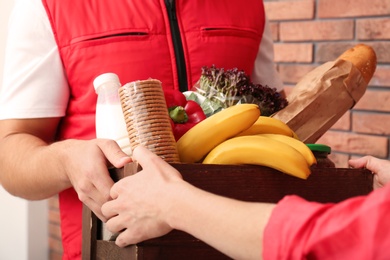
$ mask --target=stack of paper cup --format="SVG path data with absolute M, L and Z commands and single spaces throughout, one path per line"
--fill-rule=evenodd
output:
M 176 142 L 174 137 L 162 86 L 160 81 L 155 79 L 148 79 L 131 82 L 124 85 L 119 89 L 119 94 L 131 146 L 133 149 L 139 145 L 143 145 L 169 163 L 179 163 L 180 160 L 176 146 Z

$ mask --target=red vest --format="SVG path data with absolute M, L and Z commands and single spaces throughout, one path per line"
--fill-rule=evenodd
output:
M 152 78 L 160 79 L 164 88 L 179 88 L 178 58 L 173 37 L 174 28 L 169 21 L 176 22 L 181 35 L 179 46 L 182 46 L 183 62 L 179 67 L 185 71 L 186 78 L 185 85 L 190 89 L 199 78 L 202 67 L 214 65 L 227 69 L 236 67 L 245 70 L 248 74 L 252 72 L 263 32 L 264 26 L 264 9 L 262 0 L 193 0 L 175 0 L 175 16 L 170 16 L 164 0 L 123 1 L 73 0 L 43 0 L 57 43 L 70 88 L 70 98 L 66 116 L 62 120 L 58 134 L 58 140 L 71 138 L 82 139 L 95 139 L 95 114 L 96 96 L 92 83 L 95 77 L 106 72 L 115 72 L 123 84 L 131 81 Z M 64 252 L 64 258 L 74 259 L 80 256 L 81 248 L 81 205 L 73 188 L 60 193 L 61 220 Z

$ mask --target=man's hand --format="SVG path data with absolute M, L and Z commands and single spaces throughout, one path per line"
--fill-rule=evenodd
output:
M 182 180 L 180 173 L 156 155 L 139 145 L 133 152 L 133 159 L 141 165 L 143 169 L 134 175 L 124 178 L 115 184 L 111 190 L 111 196 L 113 200 L 104 204 L 101 211 L 108 220 L 106 226 L 112 233 L 123 232 L 116 238 L 116 244 L 122 247 L 148 239 L 164 235 L 173 229 L 167 223 L 167 216 L 166 212 L 169 211 L 171 201 L 167 195 L 170 188 L 175 189 L 172 185 Z
M 376 158 L 372 156 L 365 156 L 363 157 L 349 160 L 349 165 L 354 168 L 366 168 L 371 171 L 374 175 L 374 179 L 373 188 L 376 189 L 380 188 L 387 184 L 390 180 L 390 162 L 389 160 L 381 159 Z
M 115 141 L 103 139 L 83 140 L 66 140 L 58 142 L 54 142 L 57 129 L 61 118 L 39 118 L 35 119 L 18 119 L 0 120 L 0 181 L 3 187 L 12 195 L 31 200 L 39 200 L 48 198 L 64 190 L 73 186 L 78 194 L 79 198 L 100 218 L 104 221 L 106 220 L 101 213 L 101 205 L 110 199 L 109 191 L 113 183 L 109 175 L 108 166 L 122 167 L 127 163 L 131 162 L 131 158 L 122 151 Z
M 114 183 L 109 175 L 108 166 L 112 166 L 119 168 L 132 161 L 120 148 L 115 141 L 106 139 L 96 139 L 87 141 L 75 140 L 68 140 L 60 144 L 62 147 L 61 155 L 63 159 L 61 166 L 65 169 L 66 174 L 71 184 L 77 193 L 80 200 L 87 206 L 103 221 L 108 220 L 101 214 L 101 206 L 111 199 L 110 194 L 110 189 Z

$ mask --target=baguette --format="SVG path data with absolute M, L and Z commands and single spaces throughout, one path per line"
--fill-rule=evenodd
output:
M 341 117 L 358 102 L 365 92 L 369 82 L 373 76 L 376 68 L 376 54 L 372 48 L 363 44 L 358 44 L 343 53 L 333 61 L 326 62 L 308 73 L 300 80 L 292 90 L 287 97 L 289 105 L 271 116 L 285 123 L 294 131 L 301 141 L 308 143 L 314 143 Z
M 357 45 L 347 50 L 343 53 L 336 59 L 339 59 L 349 61 L 360 71 L 365 82 L 368 84 L 372 78 L 376 69 L 377 61 L 376 54 L 372 47 L 364 44 L 357 44 Z

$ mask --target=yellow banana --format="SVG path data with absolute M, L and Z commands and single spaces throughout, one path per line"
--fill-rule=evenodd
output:
M 304 143 L 303 142 L 292 137 L 287 136 L 278 134 L 260 134 L 260 136 L 262 136 L 270 138 L 287 144 L 291 146 L 300 152 L 304 157 L 308 163 L 309 166 L 316 164 L 316 158 L 310 148 Z
M 249 128 L 238 134 L 237 136 L 251 135 L 269 133 L 276 134 L 280 134 L 296 138 L 298 138 L 297 136 L 291 128 L 286 124 L 280 120 L 271 117 L 265 116 L 259 116 L 258 120 Z
M 289 145 L 279 141 L 259 135 L 251 135 L 247 136 L 234 137 L 223 142 L 210 151 L 203 161 L 204 164 L 250 164 L 266 166 L 296 177 L 303 179 L 307 179 L 311 172 L 310 168 L 306 160 L 301 153 Z
M 192 163 L 201 161 L 207 153 L 220 143 L 236 135 L 240 132 L 250 127 L 257 119 L 260 115 L 260 111 L 258 106 L 254 104 L 239 104 L 227 108 L 213 115 L 198 123 L 183 135 L 177 142 L 177 147 L 181 162 L 186 163 Z

